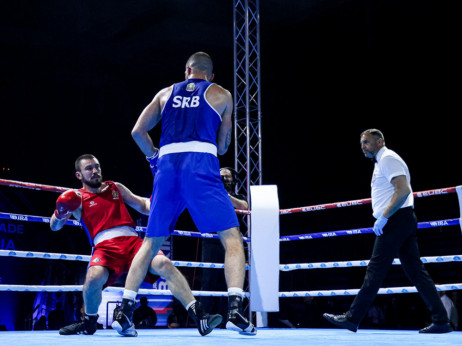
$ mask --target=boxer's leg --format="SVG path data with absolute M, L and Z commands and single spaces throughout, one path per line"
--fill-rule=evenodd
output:
M 59 335 L 69 335 L 82 334 L 91 335 L 95 333 L 97 328 L 97 321 L 98 317 L 97 312 L 102 299 L 102 288 L 107 281 L 109 276 L 109 273 L 108 269 L 102 266 L 92 266 L 88 269 L 83 289 L 83 295 L 85 307 L 85 311 L 84 320 L 59 329 Z
M 245 259 L 242 235 L 237 227 L 232 228 L 218 233 L 225 249 L 225 275 L 228 288 L 228 321 L 225 328 L 237 331 L 241 334 L 246 335 L 255 335 L 257 332 L 254 326 L 244 315 L 242 311 L 242 302 L 244 298 L 243 289 L 245 274 Z
M 150 271 L 154 274 L 159 275 L 165 279 L 169 289 L 172 293 L 183 305 L 188 312 L 189 315 L 195 322 L 199 332 L 203 336 L 209 334 L 212 330 L 222 322 L 222 316 L 218 314 L 214 315 L 210 315 L 204 311 L 200 302 L 196 301 L 185 278 L 167 257 L 162 255 L 156 255 L 152 261 Z

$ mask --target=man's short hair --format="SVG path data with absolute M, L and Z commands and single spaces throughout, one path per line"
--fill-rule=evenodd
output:
M 224 169 L 229 170 L 232 176 L 232 178 L 234 182 L 238 182 L 238 178 L 237 171 L 234 169 L 230 167 L 223 167 L 219 169 L 221 170 L 220 171 Z
M 213 71 L 213 63 L 211 58 L 207 53 L 203 52 L 197 52 L 192 55 L 189 58 L 186 64 L 188 66 L 194 71 L 198 72 L 197 71 L 205 73 L 208 75 L 211 75 Z
M 360 136 L 361 137 L 365 134 L 369 134 L 373 135 L 376 139 L 383 139 L 383 142 L 385 142 L 384 136 L 382 132 L 380 130 L 373 128 L 372 129 L 368 129 L 362 132 Z
M 96 157 L 94 155 L 90 154 L 82 154 L 84 155 L 80 155 L 75 161 L 75 170 L 76 172 L 80 172 L 81 171 L 80 164 L 81 161 L 87 159 L 96 159 Z

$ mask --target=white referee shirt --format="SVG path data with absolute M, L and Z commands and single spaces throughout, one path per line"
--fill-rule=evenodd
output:
M 395 152 L 383 146 L 376 155 L 376 160 L 371 183 L 371 192 L 373 215 L 376 219 L 382 214 L 390 202 L 395 189 L 391 181 L 395 177 L 405 175 L 410 187 L 410 175 L 408 167 L 401 157 Z M 411 192 L 401 207 L 402 208 L 408 207 L 414 205 L 414 198 L 411 187 Z

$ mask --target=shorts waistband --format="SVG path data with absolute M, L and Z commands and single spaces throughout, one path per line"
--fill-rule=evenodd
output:
M 173 143 L 165 145 L 160 148 L 159 154 L 159 158 L 167 154 L 177 153 L 190 152 L 195 152 L 208 153 L 217 156 L 217 148 L 214 144 L 206 142 L 194 141 L 186 142 Z
M 128 226 L 121 226 L 109 229 L 108 229 L 98 233 L 93 240 L 94 246 L 95 246 L 103 241 L 111 239 L 116 237 L 123 236 L 139 236 L 136 232 L 132 227 Z

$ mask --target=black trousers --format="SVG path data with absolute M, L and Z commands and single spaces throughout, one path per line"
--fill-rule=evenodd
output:
M 364 282 L 358 294 L 355 298 L 347 314 L 347 318 L 358 325 L 367 313 L 391 266 L 394 258 L 397 257 L 401 260 L 401 265 L 406 275 L 417 289 L 430 311 L 432 318 L 432 322 L 436 324 L 444 324 L 448 322 L 447 314 L 435 287 L 434 283 L 420 259 L 420 253 L 417 242 L 417 219 L 412 207 L 402 208 L 389 218 L 381 236 L 376 237 L 372 255 L 366 271 Z

